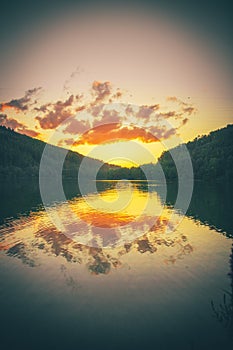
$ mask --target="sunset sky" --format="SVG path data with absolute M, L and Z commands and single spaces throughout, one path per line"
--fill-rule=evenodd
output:
M 106 161 L 127 166 L 154 162 L 163 150 L 233 122 L 233 76 L 232 65 L 233 59 L 231 13 L 230 2 L 224 1 L 217 6 L 212 2 L 202 2 L 201 6 L 178 0 L 175 8 L 172 1 L 151 2 L 147 1 L 130 3 L 126 1 L 113 4 L 102 2 L 87 2 L 85 6 L 77 1 L 40 2 L 28 5 L 23 1 L 7 4 L 1 9 L 1 13 L 0 124 L 11 127 L 17 131 L 79 152 Z

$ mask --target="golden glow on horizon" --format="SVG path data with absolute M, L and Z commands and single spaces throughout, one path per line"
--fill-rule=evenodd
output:
M 132 141 L 121 141 L 117 142 L 98 145 L 80 145 L 71 149 L 75 151 L 82 154 L 96 159 L 100 159 L 108 163 L 123 166 L 129 167 L 141 165 L 147 163 L 155 163 L 162 152 L 166 148 L 159 142 L 149 143 L 144 143 L 140 141 L 130 140 Z
M 26 51 L 24 45 L 17 47 L 15 64 L 8 67 L 4 72 L 5 76 L 1 82 L 7 86 L 14 86 L 14 93 L 10 90 L 1 90 L 2 95 L 0 103 L 23 96 L 25 90 L 40 86 L 45 89 L 35 98 L 41 105 L 55 101 L 64 101 L 72 94 L 85 95 L 84 101 L 80 102 L 80 108 L 85 103 L 90 105 L 91 87 L 93 83 L 95 88 L 99 88 L 98 82 L 111 82 L 116 92 L 118 87 L 123 93 L 118 101 L 138 105 L 153 105 L 165 101 L 167 96 L 174 96 L 197 107 L 197 114 L 189 116 L 186 124 L 177 130 L 178 135 L 170 137 L 164 145 L 157 142 L 146 143 L 138 140 L 96 145 L 84 144 L 71 148 L 75 151 L 108 162 L 129 167 L 139 164 L 154 163 L 164 150 L 193 139 L 197 136 L 233 122 L 232 82 L 228 73 L 229 67 L 225 65 L 223 56 L 191 32 L 185 30 L 182 24 L 165 17 L 158 13 L 153 15 L 136 13 L 132 15 L 122 13 L 120 18 L 113 13 L 87 14 L 83 16 L 76 14 L 67 14 L 52 21 L 28 43 Z M 7 108 L 2 103 L 2 112 L 24 124 L 32 131 L 39 134 L 36 138 L 49 142 L 54 130 L 42 128 L 36 117 L 41 117 L 33 100 L 29 110 L 16 111 L 12 108 Z M 67 148 L 69 147 L 60 140 L 76 137 L 78 135 L 61 132 L 51 143 Z

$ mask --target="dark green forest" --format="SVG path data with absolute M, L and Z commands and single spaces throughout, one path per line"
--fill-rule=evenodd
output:
M 186 146 L 190 154 L 193 166 L 194 178 L 198 180 L 211 180 L 222 179 L 231 180 L 233 177 L 233 124 L 226 127 L 212 132 L 209 135 L 199 136 L 192 141 L 188 142 Z M 1 149 L 0 166 L 0 178 L 19 177 L 38 177 L 41 157 L 46 144 L 42 141 L 23 135 L 3 126 L 0 126 L 0 145 Z M 164 151 L 160 157 L 157 164 L 144 164 L 141 168 L 133 167 L 129 169 L 107 164 L 98 160 L 86 157 L 86 171 L 85 176 L 90 178 L 99 168 L 97 179 L 114 179 L 145 180 L 144 170 L 150 180 L 159 180 L 161 175 L 159 168 L 160 164 L 166 177 L 167 181 L 173 181 L 177 179 L 177 173 L 175 164 L 169 151 Z M 76 152 L 68 151 L 65 160 L 63 168 L 63 176 L 66 178 L 72 178 L 77 177 L 79 166 L 84 156 Z M 66 152 L 62 147 L 51 146 L 53 156 L 49 161 L 52 176 L 56 164 L 56 160 L 61 154 L 61 152 Z M 181 164 L 184 162 L 183 156 L 183 145 L 179 145 L 171 150 L 171 154 L 176 154 L 176 157 Z M 185 166 L 183 169 L 183 176 L 189 176 L 186 172 Z
M 233 125 L 227 125 L 227 127 L 211 132 L 207 135 L 197 137 L 192 141 L 185 144 L 189 152 L 193 167 L 194 179 L 208 181 L 221 179 L 226 180 L 233 180 Z M 171 150 L 171 153 L 168 151 L 163 152 L 158 161 L 162 168 L 166 177 L 167 181 L 173 181 L 177 179 L 177 170 L 171 154 L 176 155 L 176 158 L 181 164 L 184 163 L 184 158 L 183 145 L 179 145 Z M 150 179 L 159 179 L 158 164 L 147 164 L 142 166 L 142 168 L 146 169 Z M 190 176 L 186 172 L 185 166 L 183 168 L 183 172 L 184 176 Z
M 1 149 L 0 166 L 0 178 L 14 178 L 37 177 L 39 176 L 39 169 L 41 157 L 45 147 L 46 143 L 42 141 L 20 134 L 11 129 L 4 126 L 0 126 L 0 145 Z M 85 177 L 93 179 L 93 174 L 97 173 L 97 179 L 144 179 L 144 174 L 140 168 L 122 168 L 118 166 L 107 164 L 98 160 L 87 157 L 85 157 L 85 166 L 83 170 L 85 173 Z M 84 156 L 76 152 L 66 150 L 60 147 L 50 145 L 51 149 L 51 159 L 49 159 L 49 169 L 47 169 L 47 173 L 51 176 L 55 176 L 54 171 L 58 159 L 67 151 L 63 167 L 63 178 L 77 178 L 80 164 L 84 158 Z

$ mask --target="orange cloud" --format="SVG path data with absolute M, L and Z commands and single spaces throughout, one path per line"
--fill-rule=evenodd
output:
M 111 124 L 106 124 L 98 126 L 88 131 L 81 136 L 79 140 L 74 143 L 74 146 L 85 144 L 96 144 L 109 143 L 116 142 L 120 140 L 139 140 L 143 142 L 148 143 L 156 142 L 163 138 L 167 138 L 174 134 L 175 129 L 167 130 L 163 127 L 153 127 L 153 135 L 151 132 L 133 125 L 129 125 L 125 126 L 120 123 L 109 123 Z
M 130 223 L 135 220 L 135 216 L 122 213 L 109 213 L 96 210 L 95 211 L 94 216 L 92 212 L 91 213 L 87 211 L 87 212 L 80 213 L 78 214 L 80 218 L 89 224 L 93 226 L 105 228 L 112 228 L 116 227 L 123 226 Z
M 72 138 L 67 138 L 69 139 L 65 139 L 59 140 L 58 145 L 58 146 L 62 146 L 66 145 L 70 146 L 74 144 L 73 143 L 76 141 Z

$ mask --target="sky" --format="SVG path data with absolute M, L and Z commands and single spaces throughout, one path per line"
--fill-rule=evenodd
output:
M 59 0 L 47 2 L 43 1 L 31 2 L 22 1 L 6 2 L 1 6 L 0 37 L 1 42 L 0 65 L 0 124 L 10 127 L 21 133 L 115 164 L 130 166 L 156 161 L 163 150 L 170 148 L 233 122 L 233 83 L 232 6 L 230 1 L 203 1 L 198 4 L 185 1 L 152 1 L 84 2 Z

